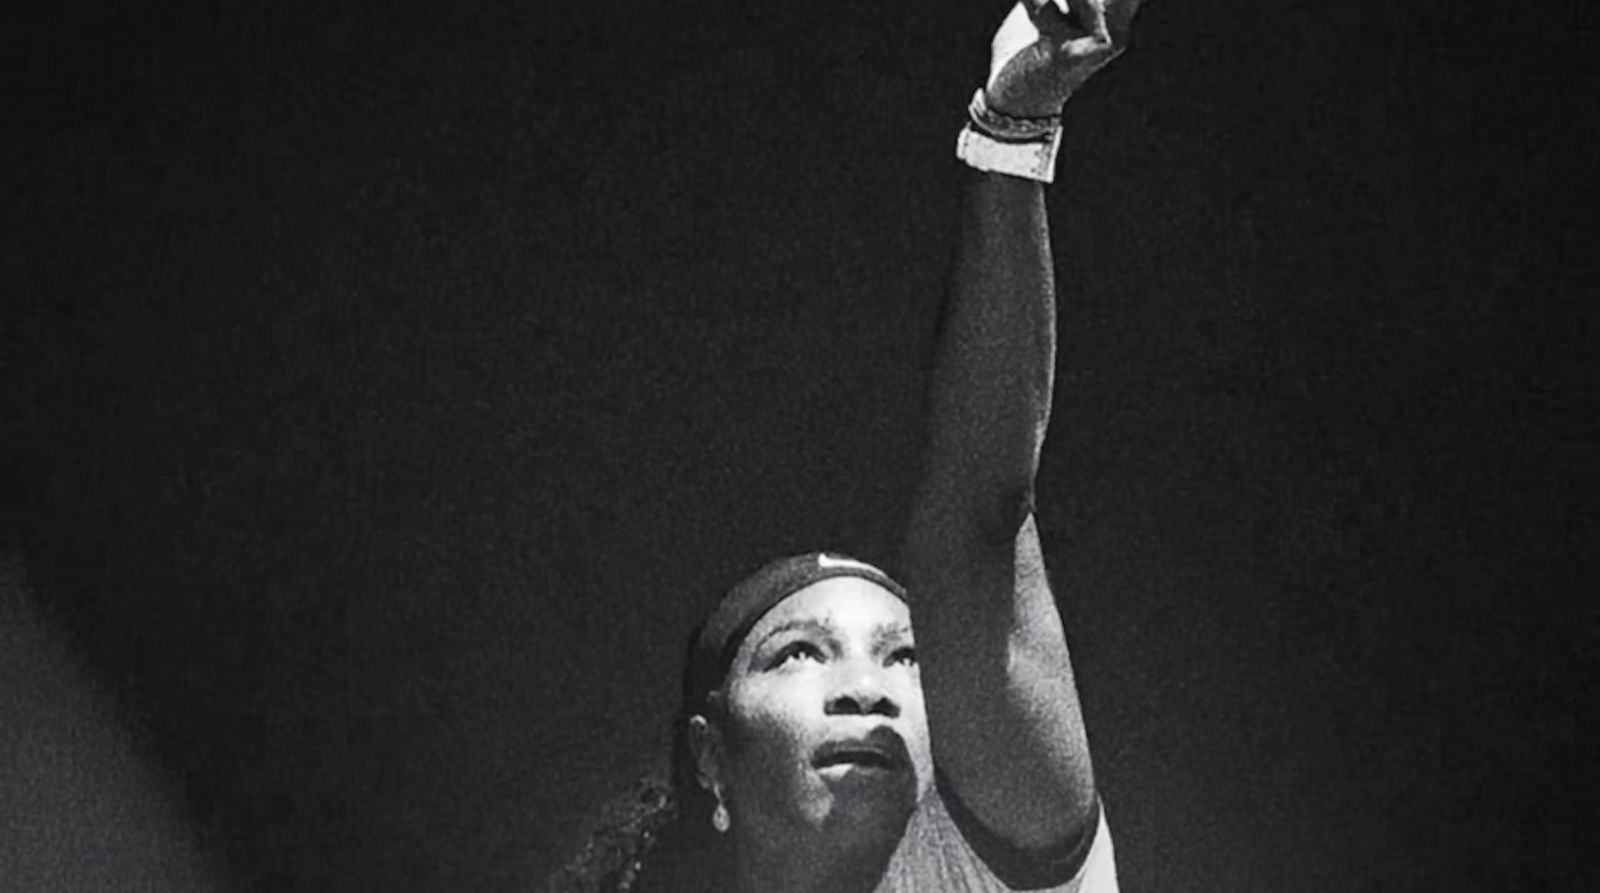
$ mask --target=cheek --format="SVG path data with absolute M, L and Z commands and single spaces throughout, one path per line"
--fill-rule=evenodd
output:
M 737 693 L 735 718 L 738 735 L 735 741 L 735 756 L 746 762 L 758 763 L 764 772 L 798 760 L 808 751 L 815 727 L 821 716 L 820 695 L 802 681 L 791 680 L 784 684 L 751 686 Z
M 906 737 L 906 744 L 917 767 L 919 777 L 926 781 L 931 779 L 932 767 L 931 743 L 922 691 L 919 681 L 914 675 L 904 697 L 903 733 Z

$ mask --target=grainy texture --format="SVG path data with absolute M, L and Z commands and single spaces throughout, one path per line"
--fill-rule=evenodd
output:
M 187 794 L 192 822 L 250 889 L 527 890 L 573 846 L 571 824 L 663 747 L 683 635 L 730 581 L 772 556 L 828 546 L 884 560 L 907 506 L 923 369 L 954 214 L 953 138 L 1002 7 L 701 4 L 439 4 L 401 25 L 396 10 L 257 8 L 227 13 L 144 4 L 6 29 L 21 98 L 8 129 L 7 351 L 6 509 L 40 593 L 138 723 L 133 739 Z M 1594 92 L 1564 74 L 1595 14 L 1570 3 L 1481 20 L 1440 3 L 1410 3 L 1363 22 L 1354 4 L 1156 3 L 1147 5 L 1131 52 L 1074 100 L 1051 207 L 1062 298 L 1058 401 L 1039 491 L 1042 536 L 1065 613 L 1124 890 L 1592 889 L 1578 834 L 1594 817 L 1576 798 L 1577 697 L 1594 679 L 1577 646 L 1595 620 L 1563 613 L 1592 538 L 1592 428 L 1577 407 L 1594 389 L 1591 263 L 1578 255 L 1595 174 L 1552 126 L 1593 116 Z

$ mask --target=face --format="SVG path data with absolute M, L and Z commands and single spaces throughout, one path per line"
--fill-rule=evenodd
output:
M 837 833 L 857 840 L 899 833 L 933 778 L 928 733 L 908 609 L 904 602 L 873 582 L 854 577 L 837 577 L 817 582 L 783 600 L 756 623 L 737 651 L 724 690 L 726 716 L 721 723 L 693 720 L 693 738 L 703 780 L 720 788 L 738 829 L 777 842 L 805 832 Z

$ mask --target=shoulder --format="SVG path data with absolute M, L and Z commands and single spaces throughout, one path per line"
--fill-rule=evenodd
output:
M 1118 890 L 1111 834 L 1102 810 L 1097 803 L 1094 818 L 1082 838 L 1068 846 L 1044 851 L 1022 850 L 1004 841 L 983 828 L 948 789 L 940 785 L 930 792 L 913 816 L 878 893 L 937 890 L 955 893 L 998 893 L 1011 890 L 1037 890 L 1064 893 L 1114 893 Z

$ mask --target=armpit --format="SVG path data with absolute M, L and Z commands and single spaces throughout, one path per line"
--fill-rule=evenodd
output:
M 1101 806 L 1097 797 L 1090 815 L 1075 838 L 1047 848 L 1033 849 L 1020 847 L 1001 838 L 984 826 L 941 779 L 937 791 L 952 822 L 966 842 L 996 877 L 1012 889 L 1023 890 L 1049 889 L 1068 883 L 1082 870 L 1103 819 Z

